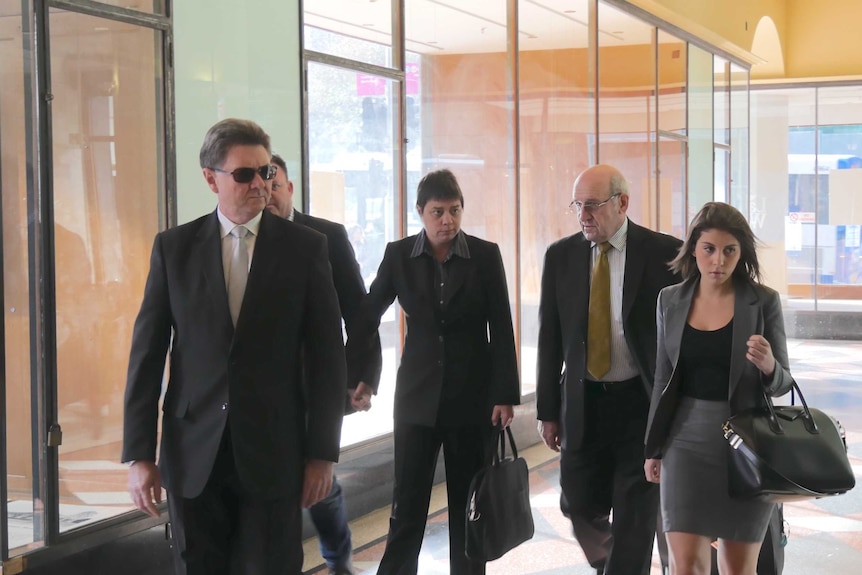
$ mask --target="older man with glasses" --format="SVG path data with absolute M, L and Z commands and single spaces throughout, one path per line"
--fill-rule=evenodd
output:
M 255 122 L 227 118 L 209 129 L 199 155 L 204 179 L 217 198 L 217 209 L 203 217 L 156 235 L 143 300 L 134 328 L 125 399 L 123 461 L 130 462 L 128 487 L 136 507 L 154 517 L 160 517 L 161 486 L 167 490 L 176 573 L 188 575 L 300 575 L 303 561 L 301 508 L 313 505 L 330 492 L 333 466 L 337 460 L 346 386 L 346 369 L 339 311 L 324 235 L 288 222 L 264 210 L 271 196 L 266 182 L 274 176 L 269 137 Z M 170 356 L 169 379 L 163 402 L 159 466 L 155 466 L 159 403 L 168 352 Z
M 580 174 L 576 180 L 570 210 L 577 215 L 582 231 L 558 241 L 547 248 L 541 286 L 537 371 L 537 406 L 540 434 L 547 447 L 560 452 L 561 511 L 572 521 L 574 533 L 591 566 L 603 575 L 649 575 L 658 509 L 658 489 L 643 478 L 644 437 L 653 381 L 656 352 L 656 302 L 659 289 L 679 281 L 666 265 L 676 256 L 680 241 L 637 225 L 628 219 L 629 194 L 626 180 L 615 167 L 597 164 Z

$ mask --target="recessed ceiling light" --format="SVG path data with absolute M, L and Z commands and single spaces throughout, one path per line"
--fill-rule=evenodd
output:
M 372 23 L 365 23 L 361 25 L 364 27 L 372 27 L 376 26 Z
M 564 13 L 567 14 L 571 14 L 576 13 L 576 10 L 564 10 Z
M 614 31 L 613 34 L 622 35 L 624 34 L 624 31 L 620 31 L 622 30 L 618 31 Z
M 425 42 L 428 44 L 438 44 L 438 42 L 433 40 Z

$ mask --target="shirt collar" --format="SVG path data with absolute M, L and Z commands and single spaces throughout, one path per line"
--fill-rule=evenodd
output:
M 621 251 L 625 249 L 627 240 L 628 218 L 626 218 L 620 227 L 608 241 L 616 250 Z M 595 247 L 598 243 L 592 242 L 590 247 Z
M 465 234 L 459 230 L 454 239 L 447 260 L 453 255 L 466 259 L 470 259 L 470 253 Z M 426 254 L 433 257 L 433 255 L 424 229 L 419 232 L 416 238 L 410 257 L 413 258 Z
M 219 207 L 217 210 L 217 214 L 220 226 L 220 237 L 223 239 L 238 225 L 225 216 Z M 258 236 L 260 224 L 262 217 L 262 211 L 253 218 L 244 224 L 243 224 L 255 237 Z
M 291 207 L 291 210 L 289 214 L 286 219 L 289 221 L 294 222 L 295 220 L 295 215 L 296 211 L 294 207 Z

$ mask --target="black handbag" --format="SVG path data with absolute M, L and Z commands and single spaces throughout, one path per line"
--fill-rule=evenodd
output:
M 491 463 L 476 474 L 471 482 L 467 506 L 466 529 L 466 555 L 473 560 L 490 561 L 496 559 L 534 535 L 534 525 L 530 505 L 528 468 L 525 460 L 518 456 L 511 430 L 507 428 L 498 432 L 498 442 Z M 511 457 L 506 457 L 505 439 L 507 435 L 511 450 Z
M 855 478 L 849 461 L 841 427 L 837 421 L 818 409 L 809 408 L 797 384 L 792 383 L 802 405 L 774 406 L 771 398 L 764 392 L 765 406 L 744 411 L 729 418 L 723 427 L 724 435 L 728 442 L 728 474 L 730 496 L 740 499 L 754 499 L 771 502 L 786 502 L 841 494 L 855 487 Z

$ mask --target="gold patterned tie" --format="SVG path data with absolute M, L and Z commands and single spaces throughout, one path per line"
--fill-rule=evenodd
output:
M 587 360 L 587 370 L 594 378 L 599 379 L 609 371 L 611 366 L 610 347 L 611 337 L 610 272 L 607 251 L 612 246 L 607 242 L 599 243 L 600 253 L 596 260 L 592 275 L 590 293 L 588 321 Z

